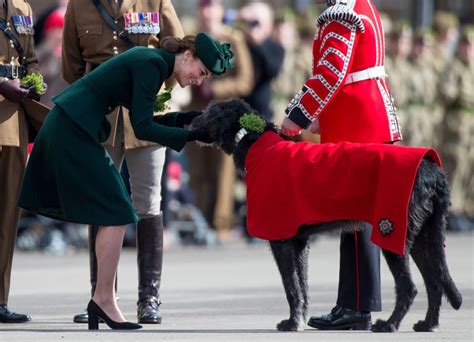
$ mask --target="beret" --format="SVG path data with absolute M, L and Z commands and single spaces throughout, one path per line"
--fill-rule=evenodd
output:
M 218 75 L 224 74 L 227 70 L 232 69 L 233 66 L 231 62 L 233 55 L 230 44 L 226 43 L 222 44 L 206 33 L 201 32 L 196 35 L 195 45 L 196 43 L 196 53 L 198 57 L 208 69 L 211 73 Z

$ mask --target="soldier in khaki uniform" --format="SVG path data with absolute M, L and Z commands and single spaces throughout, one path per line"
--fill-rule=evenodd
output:
M 440 83 L 440 91 L 443 102 L 446 104 L 445 113 L 442 123 L 442 147 L 441 151 L 444 169 L 445 169 L 452 188 L 452 214 L 467 216 L 474 223 L 474 95 L 474 26 L 466 26 L 462 33 L 457 54 L 447 66 Z
M 0 0 L 0 17 L 3 29 L 0 33 L 0 190 L 0 323 L 19 323 L 31 320 L 28 315 L 12 313 L 7 308 L 10 286 L 10 280 L 13 254 L 20 215 L 20 209 L 16 206 L 17 196 L 26 165 L 27 157 L 27 148 L 30 130 L 29 125 L 39 128 L 40 121 L 31 116 L 39 113 L 31 113 L 30 107 L 32 103 L 29 97 L 38 99 L 38 95 L 20 87 L 19 78 L 34 72 L 40 72 L 33 44 L 32 11 L 29 4 L 23 0 Z M 20 53 L 14 42 L 15 38 L 21 49 L 24 57 L 20 58 Z M 15 36 L 13 40 L 5 34 L 4 29 Z
M 453 57 L 455 53 L 455 49 L 459 33 L 459 20 L 454 13 L 443 11 L 437 11 L 434 16 L 433 23 L 433 27 L 435 35 L 434 54 L 433 53 L 436 71 L 441 73 L 445 70 L 446 65 Z
M 129 171 L 133 205 L 140 218 L 137 227 L 137 254 L 139 282 L 138 291 L 137 316 L 140 323 L 161 323 L 159 291 L 161 279 L 163 244 L 163 223 L 160 205 L 161 199 L 161 179 L 165 156 L 165 149 L 158 145 L 135 139 L 127 110 L 123 107 L 111 108 L 109 118 L 112 125 L 112 132 L 105 146 L 115 164 L 119 169 L 125 157 Z M 131 46 L 122 39 L 120 33 L 109 26 L 100 14 L 92 0 L 70 0 L 66 12 L 63 36 L 63 77 L 69 84 L 80 78 L 105 61 L 126 50 Z M 170 0 L 141 1 L 131 0 L 102 0 L 98 1 L 121 29 L 125 29 L 130 40 L 136 45 L 158 47 L 160 39 L 169 36 L 182 37 L 184 33 L 173 6 Z M 95 249 L 95 238 L 98 228 L 91 226 L 89 236 L 90 264 L 92 293 L 95 288 L 97 271 Z M 87 312 L 74 316 L 74 322 L 87 323 Z
M 411 137 L 414 133 L 411 126 L 410 119 L 408 115 L 408 105 L 411 95 L 408 87 L 411 77 L 411 68 L 408 60 L 412 47 L 412 39 L 413 35 L 411 27 L 406 22 L 397 22 L 392 27 L 387 44 L 388 49 L 385 61 L 385 66 L 392 95 L 395 101 L 395 105 L 397 109 L 397 115 L 403 131 L 403 140 L 401 144 L 410 145 L 411 141 Z
M 220 238 L 225 238 L 233 224 L 235 168 L 231 157 L 212 147 L 201 147 L 194 143 L 186 145 L 187 158 L 189 163 L 190 185 L 196 196 L 196 204 L 203 213 L 209 223 L 214 226 Z M 222 76 L 207 80 L 199 87 L 192 87 L 192 99 L 189 107 L 193 110 L 203 110 L 211 100 L 223 101 L 247 95 L 253 87 L 252 62 L 243 34 L 239 31 L 223 24 L 224 8 L 220 0 L 199 0 L 200 30 L 209 33 L 218 40 L 230 43 L 234 53 L 234 68 Z
M 434 41 L 433 34 L 428 30 L 424 28 L 420 28 L 415 32 L 412 51 L 409 57 L 410 73 L 409 81 L 407 88 L 409 95 L 407 111 L 408 116 L 407 125 L 407 132 L 404 136 L 411 146 L 421 146 L 440 147 L 440 123 L 443 115 L 443 111 L 438 99 L 438 74 L 436 71 L 433 59 L 433 45 Z

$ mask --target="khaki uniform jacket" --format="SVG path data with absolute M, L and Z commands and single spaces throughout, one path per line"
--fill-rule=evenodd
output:
M 440 97 L 445 109 L 441 133 L 442 141 L 440 150 L 442 154 L 443 168 L 448 176 L 448 180 L 451 186 L 451 212 L 474 217 L 474 96 L 474 62 L 467 62 L 455 57 L 452 61 L 448 63 L 439 83 Z
M 0 0 L 0 18 L 4 19 L 11 28 L 13 32 L 17 37 L 24 50 L 26 59 L 24 64 L 28 74 L 35 72 L 39 72 L 39 68 L 37 58 L 34 51 L 33 39 L 33 35 L 24 34 L 20 34 L 16 31 L 12 20 L 12 16 L 17 15 L 28 16 L 33 17 L 30 5 L 24 0 L 7 0 L 8 4 L 8 12 L 6 18 Z M 19 111 L 22 109 L 20 104 L 9 101 L 0 95 L 0 146 L 14 146 L 19 147 Z M 19 66 L 19 56 L 17 51 L 3 32 L 0 32 L 0 64 L 8 64 L 12 63 Z
M 65 18 L 65 22 L 63 34 L 62 65 L 63 78 L 70 84 L 90 72 L 93 65 L 99 64 L 130 48 L 105 22 L 91 0 L 69 0 Z M 157 36 L 152 34 L 129 34 L 130 39 L 136 44 L 142 46 L 159 47 L 159 39 L 167 36 L 182 37 L 184 33 L 173 6 L 171 0 L 124 0 L 118 13 L 113 11 L 109 0 L 100 0 L 106 9 L 116 20 L 118 25 L 123 28 L 125 26 L 123 14 L 129 12 L 159 12 L 160 24 L 160 32 Z M 125 149 L 129 149 L 151 145 L 152 143 L 138 140 L 133 133 L 128 112 L 125 108 L 123 108 L 124 126 L 124 139 Z M 116 108 L 109 117 L 112 125 L 112 132 L 106 144 L 114 145 L 117 132 L 118 115 L 120 108 Z

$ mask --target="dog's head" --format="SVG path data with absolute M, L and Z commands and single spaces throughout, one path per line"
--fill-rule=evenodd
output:
M 242 100 L 236 99 L 223 102 L 211 102 L 202 114 L 194 119 L 190 125 L 190 129 L 199 129 L 206 130 L 211 138 L 219 148 L 228 154 L 234 154 L 237 145 L 236 136 L 242 127 L 239 119 L 246 114 L 251 113 L 259 114 L 248 104 Z M 256 140 L 261 135 L 252 132 L 248 132 L 249 139 Z M 275 127 L 269 123 L 260 116 L 264 121 L 265 130 Z

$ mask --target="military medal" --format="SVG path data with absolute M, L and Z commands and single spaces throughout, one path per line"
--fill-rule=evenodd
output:
M 132 27 L 131 31 L 133 34 L 137 34 L 139 33 L 138 24 L 138 13 L 131 13 L 132 23 Z
M 17 15 L 13 16 L 12 15 L 12 19 L 16 30 L 19 34 L 24 34 L 26 32 L 24 27 L 21 21 L 20 16 L 15 16 Z
M 140 12 L 138 14 L 138 33 L 142 34 L 143 32 L 144 34 L 144 13 Z
M 34 34 L 34 31 L 32 17 L 30 16 L 24 16 L 25 23 L 26 25 L 26 29 L 27 33 L 31 35 Z
M 152 34 L 154 33 L 154 29 L 152 21 L 152 14 L 151 12 L 147 12 L 146 15 L 146 24 L 147 32 L 148 34 Z
M 125 30 L 129 33 L 131 32 L 131 13 L 127 13 L 129 12 L 123 14 L 125 26 Z
M 147 33 L 148 35 L 149 31 L 148 16 L 148 13 L 142 13 L 143 20 L 142 25 L 142 33 Z
M 28 34 L 28 29 L 26 23 L 25 17 L 23 16 L 19 16 L 20 22 L 22 29 L 22 33 L 27 34 Z
M 132 12 L 130 13 L 124 13 L 123 15 L 125 24 L 125 28 L 128 33 L 137 34 L 157 34 L 160 32 L 159 21 L 159 12 Z
M 24 16 L 14 15 L 16 16 L 12 16 L 12 18 L 16 31 L 20 34 L 27 34 L 31 35 L 34 34 L 33 24 L 32 19 L 30 16 Z
M 160 33 L 159 18 L 159 12 L 151 12 L 151 18 L 153 31 L 151 32 L 154 34 L 158 34 Z
M 20 34 L 22 33 L 21 29 L 22 29 L 20 24 L 19 17 L 20 16 L 12 16 L 12 18 L 16 31 Z

